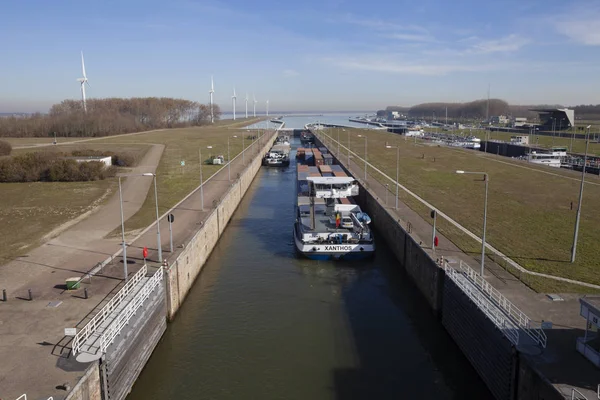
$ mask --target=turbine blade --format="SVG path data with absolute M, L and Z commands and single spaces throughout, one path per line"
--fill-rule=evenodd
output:
M 82 70 L 83 76 L 86 80 L 87 78 L 85 68 L 83 52 L 81 51 Z

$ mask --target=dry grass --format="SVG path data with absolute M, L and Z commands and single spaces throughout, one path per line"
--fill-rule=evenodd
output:
M 165 145 L 165 149 L 157 170 L 157 179 L 159 206 L 159 214 L 167 211 L 199 185 L 200 178 L 199 150 L 202 146 L 202 157 L 205 161 L 212 155 L 223 155 L 227 159 L 227 141 L 228 135 L 237 135 L 237 138 L 230 138 L 230 157 L 233 158 L 242 151 L 242 132 L 247 136 L 256 134 L 248 131 L 237 129 L 262 119 L 258 118 L 241 121 L 222 121 L 216 126 L 177 129 L 153 132 L 141 135 L 105 138 L 112 143 L 121 143 L 128 146 L 140 144 L 159 143 Z M 139 212 L 129 219 L 126 224 L 126 230 L 131 231 L 142 229 L 155 220 L 155 205 L 154 194 L 151 190 Z M 204 180 L 209 177 L 223 166 L 204 164 L 202 169 Z M 251 141 L 245 139 L 244 143 L 247 148 L 251 145 Z M 185 166 L 181 167 L 181 161 L 185 161 Z M 210 144 L 213 148 L 207 149 Z
M 585 188 L 579 237 L 577 259 L 573 265 L 569 261 L 576 210 L 570 210 L 570 203 L 577 204 L 579 189 L 578 175 L 571 172 L 538 167 L 530 168 L 530 164 L 513 162 L 509 159 L 466 150 L 434 146 L 401 139 L 398 135 L 377 131 L 347 129 L 344 134 L 349 133 L 351 149 L 362 157 L 364 153 L 364 140 L 356 137 L 359 133 L 368 135 L 368 160 L 391 177 L 396 176 L 396 151 L 385 149 L 385 141 L 400 145 L 400 182 L 477 235 L 481 235 L 483 214 L 484 186 L 481 178 L 475 175 L 458 175 L 453 172 L 459 169 L 474 171 L 485 171 L 490 175 L 487 238 L 488 242 L 529 270 L 600 284 L 600 260 L 597 256 L 597 238 L 600 234 L 600 204 L 594 201 L 600 194 L 600 178 L 588 175 L 588 183 Z M 464 251 L 478 252 L 477 243 L 443 221 L 438 228 Z M 407 195 L 403 195 L 402 199 L 410 207 L 428 220 L 429 210 Z M 531 285 L 541 291 L 550 287 L 544 279 L 531 279 Z M 342 144 L 347 145 L 347 137 L 341 136 Z
M 116 181 L 112 180 L 89 182 L 60 182 L 6 183 L 0 184 L 0 191 L 2 195 L 0 199 L 0 235 L 3 239 L 0 249 L 0 265 L 28 252 L 32 248 L 38 245 L 44 236 L 62 224 L 92 209 L 99 204 L 99 199 L 105 200 L 109 198 L 107 191 L 114 192 Z
M 3 239 L 3 245 L 0 251 L 0 264 L 4 263 L 40 244 L 40 240 L 51 231 L 70 220 L 79 216 L 97 205 L 99 199 L 106 200 L 111 196 L 105 196 L 109 190 L 113 193 L 117 183 L 115 178 L 102 181 L 86 182 L 45 182 L 0 184 L 0 235 Z M 12 150 L 14 155 L 33 151 L 68 152 L 74 150 L 90 149 L 104 151 L 115 151 L 132 153 L 141 159 L 152 143 L 164 143 L 166 147 L 157 172 L 158 176 L 160 209 L 165 210 L 180 200 L 198 184 L 198 146 L 215 145 L 214 153 L 226 154 L 227 133 L 237 134 L 242 132 L 233 129 L 259 121 L 261 118 L 235 121 L 220 121 L 213 127 L 168 130 L 138 135 L 120 136 L 112 136 L 96 140 L 58 146 L 36 147 Z M 154 203 L 153 191 L 151 190 L 144 206 L 127 224 L 130 229 L 142 228 L 153 221 Z M 48 138 L 3 138 L 16 145 L 47 143 Z M 241 152 L 241 139 L 231 139 L 231 157 Z M 219 167 L 206 165 L 203 171 L 206 178 L 216 171 Z M 186 160 L 185 169 L 179 165 L 180 160 Z M 209 156 L 208 150 L 203 156 Z M 78 141 L 82 138 L 71 138 Z

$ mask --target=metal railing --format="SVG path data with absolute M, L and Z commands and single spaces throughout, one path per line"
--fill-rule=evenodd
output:
M 24 394 L 20 396 L 15 400 L 27 400 L 27 396 L 28 395 Z M 52 395 L 51 397 L 47 398 L 47 400 L 53 400 L 53 399 Z
M 126 307 L 103 333 L 100 340 L 100 349 L 102 353 L 104 353 L 113 340 L 121 331 L 135 313 L 149 296 L 156 286 L 162 283 L 163 277 L 163 267 L 161 266 L 129 303 Z
M 446 275 L 459 286 L 462 290 L 502 331 L 505 336 L 516 346 L 519 342 L 519 328 L 517 324 L 510 319 L 501 311 L 474 285 L 470 283 L 467 283 L 467 276 L 446 264 L 445 267 Z
M 474 282 L 479 288 L 493 300 L 495 304 L 501 308 L 515 323 L 538 344 L 543 348 L 546 348 L 547 341 L 547 337 L 544 331 L 539 327 L 535 327 L 530 318 L 504 296 L 480 275 L 467 265 L 461 260 L 459 266 L 462 271 L 466 273 L 470 280 Z
M 547 337 L 544 331 L 539 327 L 534 327 L 530 318 L 504 296 L 480 275 L 460 259 L 458 272 L 462 273 L 469 281 L 495 305 L 502 310 L 508 319 L 515 324 L 517 328 L 523 331 L 538 345 L 545 349 L 547 342 Z M 453 269 L 446 264 L 446 272 L 448 268 Z
M 120 304 L 132 291 L 137 284 L 143 279 L 147 272 L 147 266 L 145 265 L 130 278 L 119 292 L 74 336 L 72 345 L 73 351 L 76 354 L 80 353 L 81 347 L 86 341 L 98 328 L 105 320 Z
M 574 388 L 571 388 L 571 395 L 570 399 L 573 400 L 588 400 L 586 396 L 581 393 L 581 392 Z

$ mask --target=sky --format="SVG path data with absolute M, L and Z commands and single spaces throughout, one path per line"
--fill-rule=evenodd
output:
M 407 106 L 432 101 L 458 102 L 486 98 L 489 86 L 491 96 L 516 104 L 600 104 L 598 73 L 600 65 L 600 1 L 514 0 L 492 1 L 381 0 L 374 2 L 334 0 L 275 1 L 243 0 L 222 1 L 204 0 L 3 0 L 0 9 L 0 112 L 46 112 L 52 104 L 68 99 L 80 99 L 81 50 L 84 54 L 90 97 L 176 97 L 207 103 L 211 74 L 215 83 L 215 102 L 225 111 L 231 111 L 233 87 L 237 92 L 237 110 L 242 112 L 247 92 L 251 109 L 253 93 L 257 100 L 257 110 L 264 110 L 268 98 L 271 111 L 321 111 L 376 110 L 391 105 Z

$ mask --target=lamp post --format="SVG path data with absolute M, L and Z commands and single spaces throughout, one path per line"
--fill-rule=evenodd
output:
M 485 253 L 486 235 L 487 213 L 488 191 L 489 175 L 485 172 L 474 172 L 459 170 L 456 171 L 457 174 L 471 174 L 484 175 L 485 187 L 484 211 L 483 222 L 482 243 L 481 258 L 481 269 L 480 273 L 483 278 L 484 273 Z
M 237 135 L 230 135 L 232 136 L 228 136 L 227 147 L 228 163 L 228 180 L 231 181 L 230 167 L 231 163 L 230 154 L 230 137 L 237 138 Z
M 150 173 L 145 173 L 144 176 L 153 176 L 154 182 L 155 195 L 156 213 L 157 230 L 158 258 L 160 263 L 163 263 L 162 252 L 161 237 L 160 233 L 159 216 L 158 206 L 157 187 L 156 174 Z
M 580 189 L 579 198 L 574 231 L 574 236 L 572 249 L 571 256 L 571 263 L 575 262 L 576 253 L 576 249 L 578 237 L 578 233 L 580 220 L 580 215 L 582 204 L 582 200 L 584 185 L 585 176 L 587 160 L 587 155 L 589 143 L 589 136 L 591 125 L 587 126 L 586 142 L 586 146 L 584 155 L 584 159 L 582 169 L 582 175 Z
M 364 176 L 365 184 L 367 181 L 367 136 L 365 135 L 360 135 L 359 133 L 358 137 L 360 138 L 364 138 L 365 142 L 365 149 L 364 166 Z
M 202 165 L 203 167 L 203 161 L 201 153 L 201 147 L 200 146 L 199 151 L 200 173 L 200 185 L 201 205 L 201 211 L 204 211 L 204 204 L 203 185 L 203 170 Z M 207 146 L 207 149 L 212 149 L 212 146 Z
M 395 183 L 396 188 L 396 192 L 395 209 L 398 210 L 399 194 L 399 147 L 398 145 L 394 146 L 389 146 L 391 145 L 386 144 L 386 148 L 389 149 L 394 149 L 394 147 L 397 151 L 396 174 L 396 185 Z
M 350 132 L 349 130 L 347 134 L 348 144 L 347 162 L 347 166 L 349 170 L 350 168 Z
M 125 240 L 124 222 L 123 201 L 121 179 L 123 177 L 150 176 L 154 177 L 155 199 L 156 206 L 157 224 L 158 250 L 159 255 L 158 256 L 160 262 L 162 262 L 162 254 L 160 234 L 157 193 L 156 174 L 152 173 L 143 173 L 141 174 L 135 174 L 121 175 L 118 177 L 119 191 L 120 211 L 122 234 L 122 248 L 123 254 L 124 274 L 124 278 L 126 281 L 128 276 L 127 265 L 127 246 Z
M 242 150 L 243 161 L 243 165 L 245 165 L 245 134 L 242 134 L 242 145 L 243 149 Z M 248 130 L 245 132 L 249 132 Z
M 556 129 L 556 119 L 555 117 L 551 118 L 553 119 L 553 123 L 552 127 L 553 131 L 552 136 L 552 146 L 554 146 L 554 141 Z

